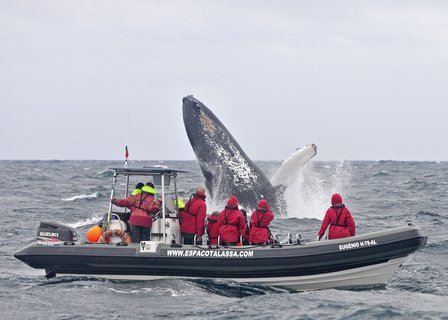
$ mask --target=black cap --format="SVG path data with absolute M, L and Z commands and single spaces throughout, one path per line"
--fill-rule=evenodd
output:
M 146 186 L 148 186 L 152 188 L 154 188 L 154 184 L 152 182 L 148 182 L 147 181 Z
M 140 189 L 145 185 L 141 182 L 137 183 L 137 185 L 135 187 L 135 189 Z

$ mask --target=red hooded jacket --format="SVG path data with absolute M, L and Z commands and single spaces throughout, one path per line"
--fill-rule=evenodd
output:
M 212 245 L 217 245 L 218 243 L 219 230 L 218 219 L 219 215 L 218 213 L 210 215 L 207 219 L 207 233 L 209 237 L 209 244 Z
M 245 235 L 247 227 L 243 213 L 238 209 L 238 201 L 235 196 L 231 196 L 228 201 L 227 205 L 224 210 L 220 213 L 219 217 L 218 222 L 219 233 L 222 241 L 226 243 L 231 242 L 240 242 L 240 235 Z
M 160 209 L 160 205 L 154 200 L 154 195 L 146 192 L 141 193 L 136 195 L 132 195 L 124 199 L 114 199 L 112 202 L 117 206 L 130 208 L 131 214 L 129 221 L 130 224 L 133 225 L 145 227 L 152 227 L 152 214 L 156 213 Z
M 342 202 L 342 197 L 338 194 L 333 194 L 331 201 L 332 205 L 327 211 L 318 234 L 319 239 L 323 237 L 328 226 L 330 225 L 329 230 L 328 239 L 335 239 L 353 236 L 355 235 L 355 223 L 349 211 Z
M 252 213 L 250 227 L 251 225 L 249 240 L 251 244 L 263 244 L 267 242 L 270 234 L 270 232 L 268 228 L 270 224 L 274 217 L 274 215 L 271 211 L 266 200 L 263 199 L 259 201 L 257 210 Z
M 207 207 L 205 201 L 206 195 L 202 192 L 198 192 L 193 194 L 189 201 L 185 204 L 185 208 L 180 213 L 181 226 L 180 229 L 182 233 L 195 234 L 199 237 L 201 237 L 204 235 L 205 227 L 205 222 Z

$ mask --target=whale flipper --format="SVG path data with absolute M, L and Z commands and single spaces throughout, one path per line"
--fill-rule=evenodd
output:
M 290 185 L 292 181 L 290 181 L 296 177 L 294 173 L 303 168 L 303 166 L 317 154 L 317 146 L 314 144 L 310 144 L 296 150 L 290 157 L 283 161 L 280 167 L 271 179 L 271 183 L 275 186 L 279 185 L 288 186 Z

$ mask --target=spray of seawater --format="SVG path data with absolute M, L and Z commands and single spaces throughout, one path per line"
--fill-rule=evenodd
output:
M 322 166 L 319 164 L 310 163 L 301 170 L 290 173 L 295 175 L 290 184 L 286 186 L 284 195 L 287 207 L 288 218 L 294 217 L 299 218 L 315 218 L 321 220 L 330 204 L 330 198 L 333 193 L 347 194 L 349 191 L 351 176 L 350 167 L 344 161 L 335 163 L 331 165 Z
M 82 227 L 96 224 L 102 220 L 104 216 L 104 214 L 102 214 L 94 213 L 94 214 L 86 219 L 79 221 L 71 223 L 67 223 L 67 225 L 72 227 L 75 228 L 80 228 Z
M 323 164 L 318 162 L 310 162 L 298 171 L 295 167 L 289 172 L 287 185 L 283 185 L 284 189 L 283 195 L 286 203 L 287 218 L 308 218 L 323 219 L 325 212 L 330 205 L 330 198 L 333 193 L 339 193 L 343 196 L 350 193 L 351 172 L 350 167 L 346 161 L 336 162 Z M 213 198 L 209 198 L 206 200 L 209 214 L 215 210 L 221 211 L 226 203 L 228 195 L 219 194 Z M 222 177 L 216 176 L 216 191 L 221 181 Z M 245 208 L 249 209 L 248 214 L 251 214 L 253 208 Z

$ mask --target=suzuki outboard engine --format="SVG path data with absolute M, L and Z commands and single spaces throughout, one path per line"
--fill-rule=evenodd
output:
M 44 222 L 40 222 L 37 234 L 37 241 L 54 242 L 63 242 L 67 241 L 74 242 L 78 240 L 77 234 L 74 228 L 64 224 L 57 222 L 49 221 Z

